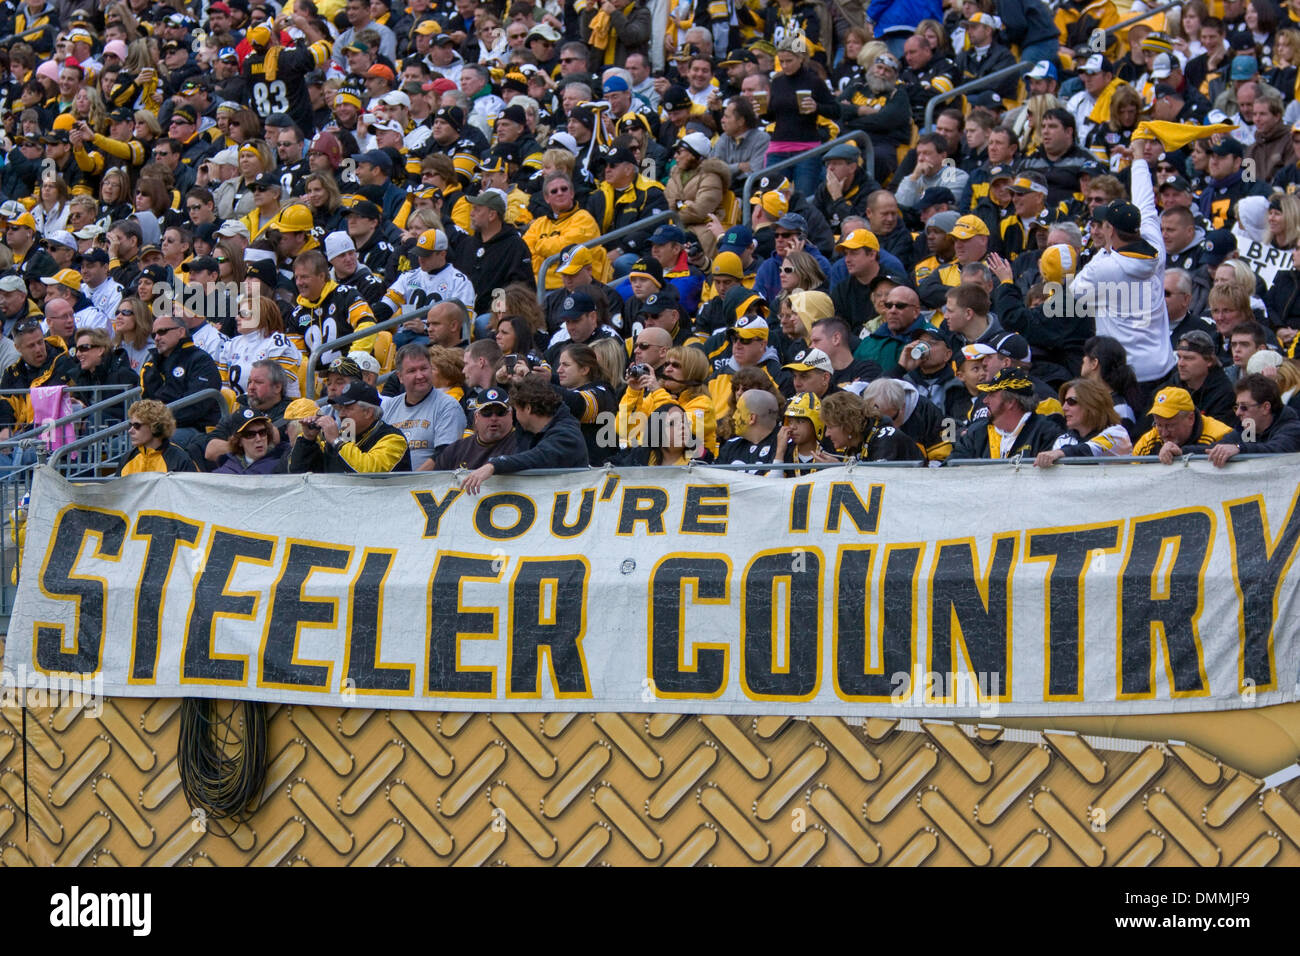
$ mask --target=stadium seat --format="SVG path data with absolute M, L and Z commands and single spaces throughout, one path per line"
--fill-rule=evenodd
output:
M 372 353 L 380 365 L 381 373 L 391 372 L 394 368 L 395 358 L 395 353 L 392 334 L 388 331 L 382 331 L 375 334 Z

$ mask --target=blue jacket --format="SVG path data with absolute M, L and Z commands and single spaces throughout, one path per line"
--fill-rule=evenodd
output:
M 917 25 L 924 19 L 944 20 L 941 0 L 872 0 L 867 12 L 867 18 L 875 25 L 874 34 L 879 37 L 892 30 L 906 29 L 909 33 L 915 31 Z
M 1020 47 L 1053 39 L 1059 35 L 1053 19 L 1053 14 L 1041 0 L 1001 0 L 997 5 L 997 12 L 1004 24 L 1004 33 L 1008 43 Z

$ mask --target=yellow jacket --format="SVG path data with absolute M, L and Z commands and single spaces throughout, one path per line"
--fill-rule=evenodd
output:
M 648 394 L 636 389 L 627 388 L 620 402 L 617 420 L 617 427 L 620 443 L 627 446 L 637 446 L 643 444 L 642 425 L 655 409 L 665 404 L 680 404 L 685 411 L 695 440 L 701 440 L 710 453 L 716 455 L 718 450 L 713 397 L 706 392 L 698 391 L 694 397 L 681 401 L 662 388 Z M 631 420 L 635 413 L 638 419 Z
M 557 218 L 551 215 L 534 220 L 524 234 L 523 238 L 530 250 L 536 279 L 541 284 L 540 270 L 545 260 L 572 244 L 585 242 L 600 237 L 600 231 L 593 217 L 584 208 L 577 207 Z M 560 277 L 553 269 L 545 278 L 545 289 L 557 289 L 563 284 Z

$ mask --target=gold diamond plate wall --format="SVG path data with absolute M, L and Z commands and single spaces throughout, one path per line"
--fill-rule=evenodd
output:
M 180 790 L 176 762 L 178 700 L 112 699 L 96 720 L 71 707 L 28 711 L 31 839 L 23 839 L 20 710 L 0 707 L 0 860 L 6 865 L 595 865 L 1163 865 L 1300 865 L 1300 780 L 1282 773 L 1268 785 L 1187 744 L 1139 742 L 938 722 L 733 717 L 615 714 L 469 714 L 269 707 L 270 761 L 263 808 L 228 839 L 206 829 L 191 813 Z

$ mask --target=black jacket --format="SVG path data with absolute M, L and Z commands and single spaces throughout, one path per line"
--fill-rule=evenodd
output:
M 1252 454 L 1274 454 L 1300 452 L 1300 414 L 1288 406 L 1283 406 L 1267 429 L 1256 435 L 1254 441 L 1247 441 L 1243 438 L 1241 430 L 1234 431 L 1231 436 L 1220 440 L 1219 444 L 1232 444 L 1240 446 L 1243 453 Z
M 1211 369 L 1200 389 L 1189 390 L 1195 408 L 1203 414 L 1226 423 L 1232 423 L 1235 418 L 1235 391 L 1231 382 L 1222 368 L 1216 366 Z
M 89 387 L 122 386 L 126 388 L 133 388 L 141 383 L 136 371 L 131 367 L 129 358 L 123 349 L 119 348 L 107 354 L 97 367 L 89 371 L 83 371 L 78 364 L 67 382 L 72 387 Z M 106 422 L 121 421 L 125 410 L 124 406 L 111 406 L 102 412 L 102 420 Z M 106 389 L 99 393 L 89 393 L 82 397 L 87 405 L 110 398 L 112 394 Z
M 454 265 L 469 278 L 476 292 L 475 309 L 480 314 L 490 312 L 495 291 L 517 281 L 532 285 L 534 281 L 530 250 L 514 226 L 506 223 L 495 237 L 483 243 L 476 231 L 465 239 Z
M 1042 306 L 1031 309 L 1025 306 L 1022 290 L 1012 282 L 1002 282 L 995 287 L 992 298 L 992 308 L 1004 330 L 1021 334 L 1030 345 L 1035 363 L 1047 362 L 1066 368 L 1072 377 L 1080 374 L 1084 345 L 1095 333 L 1095 320 L 1089 315 L 1066 315 L 1049 317 Z M 1065 312 L 1086 310 L 1061 309 Z
M 1030 416 L 1017 436 L 1010 452 L 997 456 L 991 455 L 990 434 L 994 426 L 985 419 L 971 426 L 956 442 L 950 460 L 1009 458 L 1022 454 L 1028 459 L 1043 451 L 1051 450 L 1055 441 L 1065 430 L 1051 418 L 1030 412 Z
M 140 379 L 145 399 L 154 399 L 169 404 L 188 395 L 212 388 L 221 389 L 221 377 L 215 361 L 187 337 L 166 357 L 160 356 L 156 349 L 152 349 L 141 370 Z M 177 426 L 201 430 L 218 423 L 221 417 L 221 403 L 217 396 L 174 411 Z
M 856 171 L 853 179 L 839 199 L 832 199 L 824 181 L 818 189 L 813 204 L 837 233 L 841 231 L 841 224 L 844 219 L 851 216 L 865 216 L 866 212 L 868 195 L 879 187 L 878 183 L 868 177 L 864 167 L 859 167 Z
M 324 442 L 300 436 L 293 445 L 289 453 L 276 468 L 276 472 L 358 474 L 339 453 L 334 447 Z M 367 431 L 354 441 L 360 452 L 368 452 L 384 437 L 395 435 L 401 438 L 403 450 L 401 457 L 388 471 L 398 473 L 412 471 L 410 453 L 405 434 L 399 429 L 378 418 Z
M 497 474 L 509 474 L 530 469 L 587 467 L 589 463 L 586 443 L 578 421 L 564 405 L 560 405 L 555 415 L 539 434 L 524 433 L 520 437 L 519 446 L 520 450 L 512 454 L 497 456 L 489 460 Z

